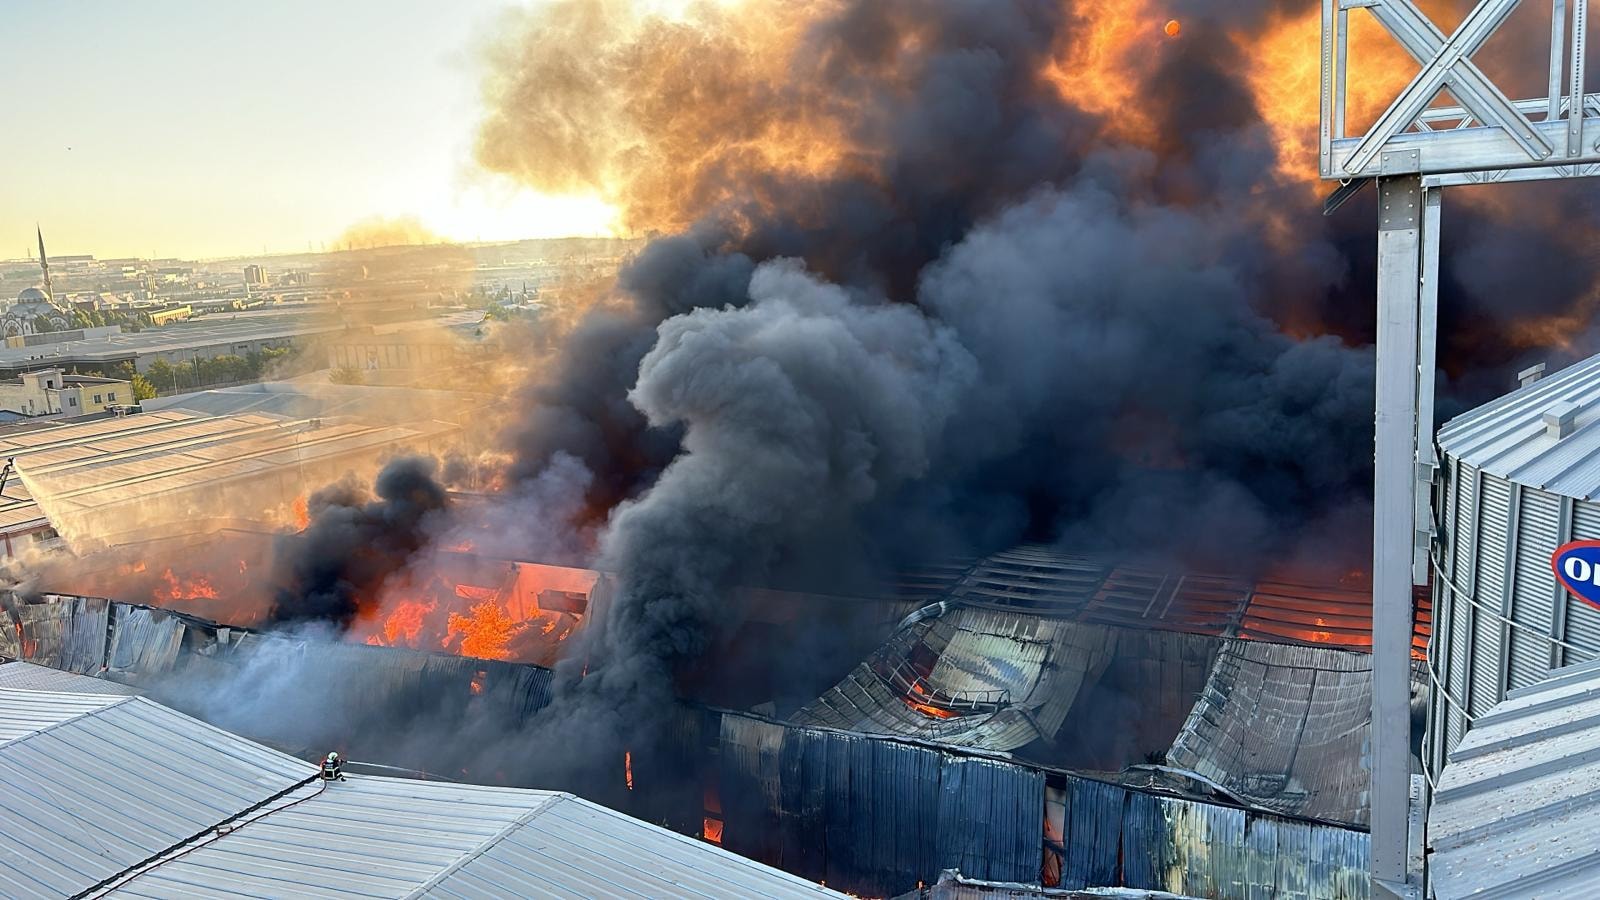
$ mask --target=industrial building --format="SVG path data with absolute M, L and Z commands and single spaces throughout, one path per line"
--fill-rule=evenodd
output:
M 341 779 L 324 779 L 318 766 L 198 721 L 145 698 L 92 690 L 43 690 L 17 687 L 6 663 L 0 670 L 0 781 L 8 786 L 0 810 L 0 893 L 7 897 L 171 897 L 181 895 L 331 897 L 414 896 L 445 897 L 559 896 L 574 897 L 736 896 L 759 898 L 839 897 L 837 892 L 567 794 L 356 774 L 355 767 Z
M 339 332 L 345 327 L 336 322 L 305 321 L 289 316 L 266 318 L 231 319 L 209 318 L 201 321 L 176 323 L 131 333 L 121 332 L 32 345 L 0 347 L 0 375 L 10 377 L 43 367 L 103 371 L 127 362 L 142 374 L 158 359 L 172 365 L 191 365 L 196 360 L 296 346 L 310 338 Z
M 118 379 L 70 374 L 56 367 L 48 367 L 22 374 L 10 379 L 0 379 L 0 410 L 26 417 L 57 416 L 74 417 L 102 413 L 114 407 L 134 404 L 132 383 Z
M 1238 635 L 1285 627 L 1281 610 L 1319 601 L 1237 582 L 1195 578 L 1191 595 L 1178 579 L 1138 579 L 1128 570 L 1021 548 L 1013 553 L 907 575 L 902 610 L 926 609 L 930 591 L 943 610 L 911 616 L 884 644 L 897 650 L 945 641 L 920 693 L 877 666 L 858 667 L 846 680 L 876 679 L 874 714 L 843 721 L 837 687 L 787 719 L 690 703 L 677 710 L 667 746 L 637 748 L 627 770 L 640 789 L 620 791 L 607 804 L 793 873 L 861 894 L 891 896 L 955 870 L 968 879 L 1066 889 L 1106 885 L 1207 897 L 1366 897 L 1365 772 L 1361 764 L 1371 663 L 1364 652 L 1317 644 L 1320 633 L 1289 643 Z M 319 685 L 311 720 L 290 726 L 256 719 L 238 724 L 260 739 L 296 746 L 367 736 L 363 759 L 398 751 L 383 729 L 398 718 L 460 734 L 482 716 L 516 732 L 550 700 L 551 672 L 536 666 L 351 643 L 325 644 L 231 628 L 165 610 L 80 597 L 48 596 L 9 607 L 14 629 L 0 630 L 0 652 L 161 692 L 192 684 L 175 702 L 200 702 L 197 692 L 292 665 L 294 685 Z M 1007 611 L 970 607 L 963 587 L 1024 603 Z M 1086 647 L 1094 663 L 1057 677 L 1049 671 Z M 397 757 L 380 761 L 422 769 L 445 758 Z M 1254 602 L 1274 608 L 1277 626 L 1246 613 Z M 1340 641 L 1363 644 L 1358 626 L 1340 622 Z M 919 713 L 895 689 L 951 716 Z M 1121 625 L 1075 620 L 1088 609 Z
M 401 449 L 442 452 L 458 429 L 448 422 L 428 421 L 402 426 L 338 418 L 298 417 L 252 412 L 211 416 L 179 407 L 91 421 L 56 424 L 0 434 L 0 458 L 15 460 L 15 470 L 0 493 L 0 538 L 12 556 L 21 549 L 16 542 L 51 529 L 80 550 L 150 537 L 164 527 L 201 518 L 227 517 L 271 521 L 312 486 L 336 480 L 348 471 L 374 468 L 383 456 Z

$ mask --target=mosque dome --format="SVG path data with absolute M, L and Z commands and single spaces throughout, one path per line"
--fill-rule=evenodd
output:
M 36 287 L 29 287 L 21 291 L 17 298 L 17 303 L 48 303 L 48 298 L 44 291 Z

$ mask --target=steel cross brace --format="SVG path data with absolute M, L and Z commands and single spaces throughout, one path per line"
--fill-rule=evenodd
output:
M 1544 160 L 1555 151 L 1520 110 L 1469 59 L 1519 5 L 1521 0 L 1480 0 L 1453 35 L 1447 38 L 1410 0 L 1358 0 L 1359 5 L 1367 6 L 1387 31 L 1423 66 L 1359 144 L 1346 165 L 1347 170 L 1361 171 L 1382 151 L 1383 145 L 1417 120 L 1440 91 L 1448 87 L 1462 105 L 1484 124 L 1502 127 L 1531 160 Z

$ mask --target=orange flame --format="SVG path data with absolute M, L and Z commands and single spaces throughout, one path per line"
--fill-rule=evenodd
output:
M 487 659 L 507 659 L 510 655 L 508 646 L 519 627 L 494 601 L 484 601 L 474 605 L 466 616 L 453 613 L 449 616 L 443 645 L 447 647 L 459 638 L 459 651 L 462 655 Z
M 292 512 L 293 520 L 297 530 L 304 530 L 311 524 L 308 509 L 308 499 L 304 494 L 295 498 L 292 504 Z
M 724 824 L 721 820 L 708 817 L 703 818 L 703 833 L 705 840 L 714 844 L 721 845 L 723 840 L 723 834 Z
M 216 599 L 220 594 L 204 575 L 194 575 L 185 580 L 178 578 L 169 567 L 164 570 L 161 577 L 164 587 L 158 586 L 153 593 L 158 603 L 165 603 L 181 599 Z
M 634 788 L 634 783 L 631 756 L 631 751 L 625 751 L 624 757 L 625 771 L 625 781 L 627 790 L 632 791 Z

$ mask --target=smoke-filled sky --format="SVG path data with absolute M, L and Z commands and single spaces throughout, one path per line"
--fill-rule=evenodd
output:
M 550 197 L 485 174 L 472 163 L 472 124 L 479 115 L 477 45 L 498 28 L 505 0 L 456 0 L 446 3 L 375 0 L 288 0 L 263 5 L 176 0 L 139 3 L 92 0 L 83 3 L 0 3 L 0 33 L 6 34 L 0 85 L 6 104 L 0 176 L 0 258 L 22 258 L 40 221 L 52 253 L 192 257 L 306 251 L 308 242 L 333 242 L 349 225 L 371 217 L 416 217 L 427 230 L 453 240 L 488 240 L 604 233 L 610 212 L 594 197 Z

